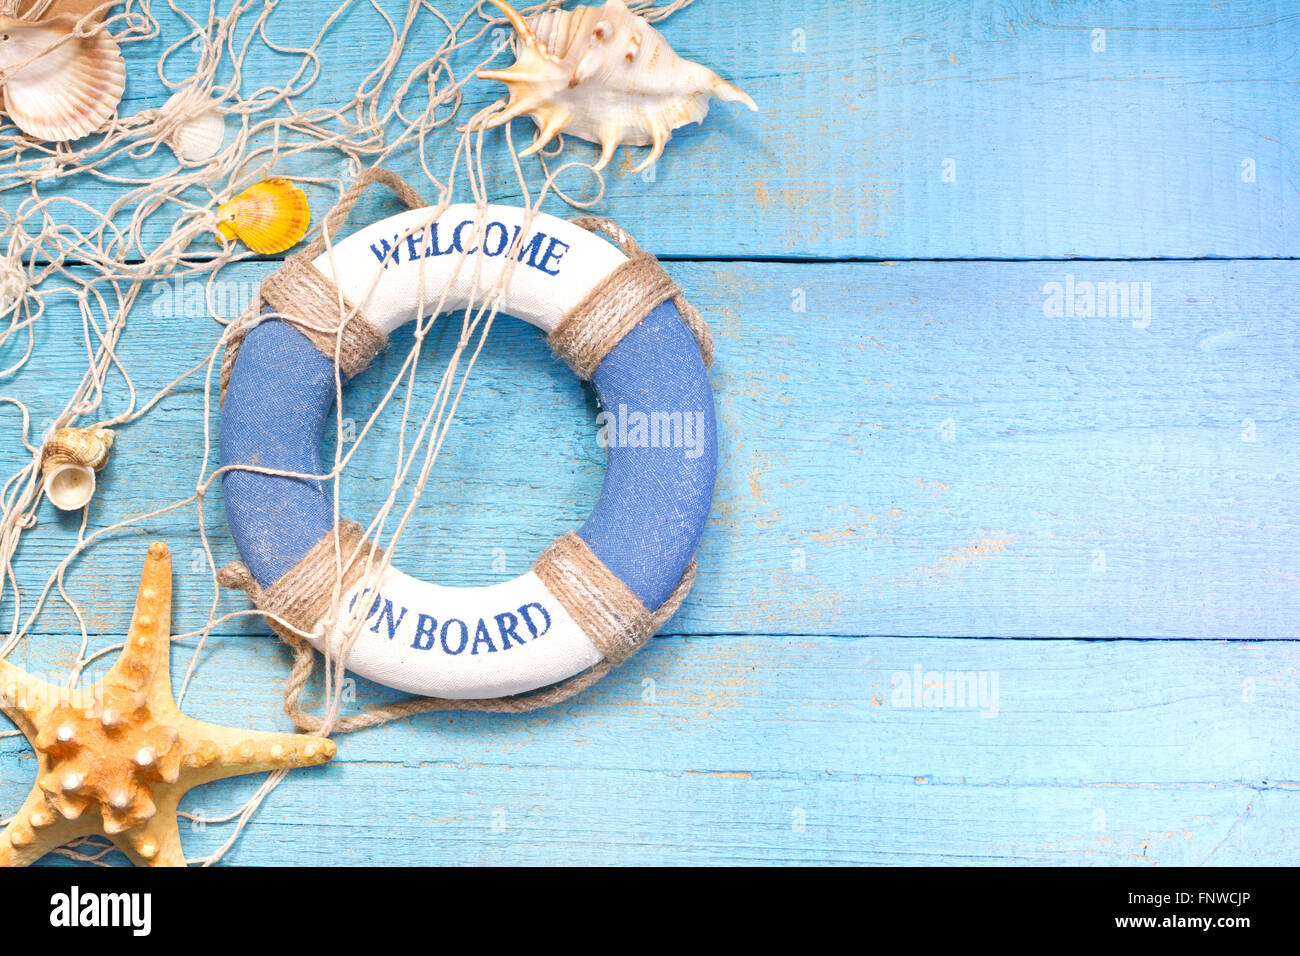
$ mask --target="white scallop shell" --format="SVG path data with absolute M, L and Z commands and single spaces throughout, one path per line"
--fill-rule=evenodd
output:
M 78 139 L 103 126 L 114 114 L 125 88 L 125 65 L 116 41 L 105 29 L 96 29 L 90 36 L 67 38 L 77 23 L 77 17 L 63 16 L 40 22 L 0 16 L 0 72 L 3 76 L 4 109 L 23 133 L 44 141 L 59 142 Z
M 167 144 L 183 162 L 202 163 L 214 158 L 220 150 L 225 139 L 227 128 L 226 117 L 214 106 L 200 111 L 177 125 L 167 139 Z M 162 109 L 165 114 L 188 94 L 183 90 L 171 96 Z
M 505 13 L 515 30 L 516 63 L 504 71 L 479 71 L 478 77 L 506 83 L 511 97 L 506 109 L 487 124 L 490 129 L 527 112 L 540 129 L 535 142 L 520 155 L 535 153 L 562 131 L 601 145 L 602 153 L 594 168 L 604 168 L 618 144 L 653 146 L 639 170 L 655 162 L 675 128 L 705 118 L 711 96 L 757 108 L 751 98 L 707 68 L 678 56 L 647 20 L 631 12 L 622 0 L 610 0 L 601 7 L 585 6 L 567 10 L 547 9 L 526 22 L 505 0 L 489 0 Z

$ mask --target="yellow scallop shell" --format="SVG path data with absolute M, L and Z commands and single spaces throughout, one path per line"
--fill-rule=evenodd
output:
M 310 209 L 305 193 L 289 179 L 271 178 L 255 184 L 218 207 L 218 231 L 227 239 L 239 239 L 253 252 L 270 255 L 285 251 L 302 239 L 310 226 Z

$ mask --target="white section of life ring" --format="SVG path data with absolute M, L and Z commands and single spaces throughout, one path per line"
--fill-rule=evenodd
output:
M 415 319 L 423 292 L 424 312 L 432 312 L 446 286 L 442 312 L 465 308 L 473 291 L 492 288 L 507 261 L 498 224 L 504 227 L 507 247 L 522 226 L 525 209 L 496 205 L 487 206 L 481 235 L 475 235 L 477 211 L 473 205 L 450 205 L 436 221 L 437 237 L 431 233 L 433 207 L 409 210 L 359 230 L 316 258 L 312 264 L 336 284 L 348 301 L 362 305 L 366 318 L 386 334 Z M 543 213 L 535 213 L 526 239 L 544 236 L 536 249 L 527 243 L 498 305 L 501 311 L 527 321 L 547 333 L 599 283 L 628 257 L 617 247 L 575 224 Z M 489 253 L 463 256 L 444 251 L 467 247 L 481 250 L 486 243 Z M 420 268 L 410 268 L 412 251 L 419 256 Z M 392 254 L 386 267 L 382 261 L 386 254 Z
M 339 618 L 329 636 L 329 651 L 337 656 L 342 647 L 343 633 L 356 605 L 363 618 L 360 634 L 346 660 L 347 668 L 385 685 L 421 695 L 457 699 L 490 698 L 517 694 L 566 679 L 601 661 L 602 654 L 533 572 L 494 585 L 467 588 L 442 586 L 416 579 L 391 567 L 380 582 L 378 601 L 357 586 L 343 598 Z M 316 637 L 312 643 L 325 651 L 325 640 Z
M 532 571 L 512 580 L 484 587 L 449 587 L 422 581 L 391 567 L 380 582 L 378 600 L 355 589 L 346 594 L 330 632 L 311 639 L 316 648 L 338 654 L 355 603 L 365 617 L 345 664 L 350 670 L 393 688 L 426 696 L 466 700 L 514 695 L 566 680 L 599 662 L 604 656 Z M 511 241 L 523 224 L 524 209 L 489 205 L 480 234 L 475 232 L 476 210 L 471 204 L 449 206 L 433 226 L 432 207 L 407 211 L 364 228 L 328 249 L 313 262 L 385 334 L 436 308 L 445 287 L 441 312 L 466 307 L 473 291 L 492 287 L 508 259 L 497 247 L 503 235 Z M 529 322 L 548 333 L 627 257 L 620 249 L 577 225 L 539 212 L 533 216 L 525 239 L 545 238 L 526 246 L 499 301 L 499 310 Z M 544 608 L 549 624 L 543 629 L 540 616 L 528 617 L 535 605 Z M 458 247 L 478 250 L 471 256 L 453 254 Z

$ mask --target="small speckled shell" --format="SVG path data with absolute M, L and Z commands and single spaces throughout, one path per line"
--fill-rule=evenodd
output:
M 272 178 L 255 184 L 218 208 L 218 229 L 225 238 L 238 239 L 254 252 L 271 255 L 285 251 L 303 238 L 310 224 L 310 209 L 305 193 L 288 179 Z
M 65 464 L 75 464 L 85 466 L 97 471 L 103 468 L 107 461 L 114 439 L 114 433 L 108 429 L 98 428 L 80 428 L 71 427 L 58 430 L 43 446 L 42 467 Z

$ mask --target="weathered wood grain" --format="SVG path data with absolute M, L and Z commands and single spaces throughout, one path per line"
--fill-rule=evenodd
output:
M 1297 650 L 1293 644 L 781 638 L 660 639 L 599 687 L 558 710 L 524 717 L 432 716 L 343 738 L 335 765 L 295 773 L 273 796 L 229 858 L 234 863 L 737 863 L 741 862 L 1162 864 L 1294 863 L 1297 840 Z M 197 717 L 269 728 L 286 726 L 275 691 L 284 666 L 270 646 L 228 638 L 213 647 L 184 706 Z M 918 666 L 932 691 L 949 676 L 968 675 L 996 690 L 975 707 L 906 706 L 897 689 L 910 683 Z M 29 786 L 32 762 L 24 745 L 0 740 L 0 805 L 12 805 Z M 233 780 L 194 791 L 185 808 L 216 816 L 233 810 L 258 782 Z M 229 828 L 216 826 L 184 835 L 192 857 L 220 845 Z
M 1296 638 L 1300 607 L 1296 578 L 1300 460 L 1295 265 L 1263 262 L 1186 263 L 672 264 L 671 271 L 714 323 L 719 345 L 714 375 L 722 434 L 722 467 L 713 517 L 702 548 L 699 584 L 673 627 L 685 633 L 885 634 L 967 636 Z M 520 574 L 549 541 L 580 522 L 598 493 L 604 452 L 596 444 L 591 399 L 530 327 L 504 319 L 489 337 L 434 480 L 404 541 L 405 568 L 455 585 Z M 200 382 L 122 432 L 93 510 L 92 529 L 160 506 L 192 491 L 201 455 Z M 111 580 L 109 613 L 125 613 L 145 537 L 162 536 L 178 554 L 178 607 L 187 628 L 200 624 L 212 592 L 190 509 L 98 546 L 69 576 L 74 595 L 93 599 Z M 122 355 L 145 396 L 200 359 L 219 334 L 215 322 L 170 312 L 170 288 L 147 293 L 122 342 Z M 85 355 L 65 309 L 44 319 L 32 364 L 10 387 L 32 399 L 37 423 L 67 396 Z M 1046 317 L 1044 288 L 1067 278 L 1149 284 L 1150 325 L 1139 317 Z M 345 486 L 344 511 L 367 517 L 387 492 L 397 419 L 392 414 L 357 456 Z M 23 544 L 20 582 L 37 586 L 69 544 L 77 523 L 47 507 Z M 363 422 L 400 363 L 405 338 L 348 390 L 346 413 Z M 10 472 L 20 463 L 15 412 L 0 407 L 0 460 Z M 217 490 L 205 511 L 221 561 L 233 559 Z M 47 631 L 76 630 L 70 614 L 56 611 L 42 624 Z M 432 396 L 435 362 L 421 377 L 420 401 Z M 122 407 L 122 383 L 111 380 L 107 409 Z M 450 326 L 431 352 L 445 358 L 455 334 Z M 257 272 L 232 272 L 233 298 Z M 89 625 L 99 634 L 112 628 L 97 610 Z
M 702 0 L 660 24 L 671 44 L 747 89 L 762 112 L 717 103 L 702 126 L 679 130 L 650 182 L 630 173 L 640 149 L 615 161 L 599 211 L 625 223 L 656 254 L 680 256 L 948 258 L 1293 256 L 1300 254 L 1296 169 L 1300 122 L 1294 108 L 1300 23 L 1273 2 L 1088 4 L 1043 2 L 840 2 L 808 0 L 757 5 L 741 0 Z M 301 105 L 337 105 L 387 53 L 390 32 L 370 5 L 358 3 L 322 45 L 323 75 Z M 129 49 L 148 69 L 133 69 L 122 115 L 162 105 L 167 93 L 153 76 L 152 61 L 189 27 L 162 9 L 163 37 Z M 268 35 L 284 45 L 309 43 L 334 0 L 282 5 L 270 21 Z M 245 68 L 247 90 L 289 79 L 299 60 L 269 52 L 258 42 Z M 487 182 L 493 200 L 519 201 L 498 139 L 490 140 Z M 426 12 L 416 26 L 400 75 L 430 54 L 444 34 Z M 430 167 L 441 175 L 449 164 L 456 137 L 441 131 L 429 143 Z M 458 77 L 482 59 L 504 35 L 486 38 L 456 55 Z M 112 166 L 112 174 L 146 176 L 166 168 L 166 149 L 154 163 L 140 158 Z M 475 82 L 466 91 L 467 109 L 482 107 L 501 95 L 499 83 Z M 280 171 L 343 176 L 318 156 Z M 77 196 L 91 203 L 116 193 L 110 184 L 77 183 Z M 169 78 L 180 81 L 198 54 L 181 50 L 169 64 Z M 423 181 L 417 162 L 405 151 L 391 165 Z M 150 222 L 152 243 L 171 229 L 166 209 Z M 515 122 L 517 142 L 532 138 L 531 121 Z M 563 183 L 585 196 L 587 181 L 574 173 Z M 590 158 L 594 148 L 574 141 L 568 154 Z M 398 17 L 406 4 L 387 0 L 383 8 Z M 423 107 L 418 92 L 408 102 L 408 114 Z M 439 6 L 458 13 L 469 4 L 450 1 Z M 195 0 L 180 5 L 197 13 L 208 5 Z M 314 195 L 318 214 L 327 202 L 323 192 Z
M 271 798 L 228 859 L 236 863 L 901 863 L 1294 864 L 1300 841 L 1296 755 L 1298 466 L 1296 268 L 1291 262 L 868 262 L 835 264 L 705 261 L 668 266 L 719 336 L 714 377 L 723 432 L 722 472 L 695 593 L 661 640 L 593 691 L 558 710 L 526 717 L 430 716 L 344 738 L 336 765 L 297 774 Z M 651 181 L 628 174 L 636 156 L 619 157 L 599 212 L 622 220 L 655 253 L 692 259 L 1292 257 L 1300 247 L 1296 173 L 1299 21 L 1274 4 L 847 3 L 702 0 L 661 26 L 672 44 L 750 91 L 762 113 L 717 106 L 701 127 L 679 131 Z M 405 568 L 454 585 L 515 575 L 594 503 L 602 473 L 591 400 L 530 329 L 505 320 L 493 332 L 406 548 Z M 201 625 L 213 593 L 189 510 L 100 542 L 68 574 L 95 652 L 122 634 L 146 541 L 162 537 L 176 553 L 176 631 Z M 122 433 L 92 514 L 91 530 L 188 494 L 198 467 L 201 397 L 195 382 Z M 197 717 L 287 729 L 278 702 L 287 654 L 256 620 L 242 620 L 210 637 L 185 707 Z M 144 397 L 208 351 L 219 332 L 185 284 L 147 289 L 122 344 Z M 34 361 L 0 391 L 29 401 L 37 428 L 65 402 L 85 361 L 80 319 L 63 299 L 38 326 Z M 359 3 L 324 46 L 325 72 L 308 101 L 335 104 L 382 57 L 387 41 L 371 8 Z M 46 507 L 18 553 L 25 607 L 75 536 L 76 520 Z M 34 671 L 58 673 L 73 660 L 81 629 L 57 600 L 12 658 Z M 1049 283 L 1138 283 L 1138 313 L 1052 314 Z M 357 456 L 344 508 L 364 515 L 383 497 L 392 418 Z M 20 739 L 0 738 L 0 816 L 28 790 L 33 759 Z M 269 30 L 279 43 L 309 40 L 328 1 L 279 8 Z M 196 791 L 186 808 L 216 815 L 235 809 L 257 784 L 237 779 Z M 349 416 L 363 417 L 400 360 L 394 352 L 351 387 Z M 152 69 L 132 72 L 122 115 L 164 102 Z M 0 405 L 0 476 L 21 465 L 17 414 Z M 229 270 L 224 313 L 231 316 L 272 262 Z M 986 691 L 973 708 L 924 702 L 948 676 Z M 219 562 L 234 559 L 216 489 L 204 510 Z M 259 54 L 247 65 L 258 86 L 294 70 L 290 57 Z M 40 188 L 104 204 L 115 188 L 84 181 Z M 185 28 L 163 9 L 164 37 L 130 51 L 150 61 Z M 228 826 L 186 833 L 191 857 L 220 846 Z M 505 165 L 489 160 L 492 199 L 517 202 Z M 441 33 L 424 23 L 402 64 L 427 56 Z M 168 164 L 144 158 L 109 171 L 150 176 Z M 359 207 L 358 222 L 395 211 L 379 198 Z M 360 681 L 353 707 L 392 697 Z M 194 642 L 182 640 L 172 662 L 179 682 Z M 106 410 L 120 410 L 125 389 L 112 377 Z M 493 84 L 474 85 L 471 108 L 495 98 Z M 163 213 L 146 230 L 155 243 L 171 228 Z M 444 136 L 429 151 L 434 168 L 448 159 Z M 898 696 L 918 681 L 922 707 Z M 412 156 L 391 164 L 418 179 Z

